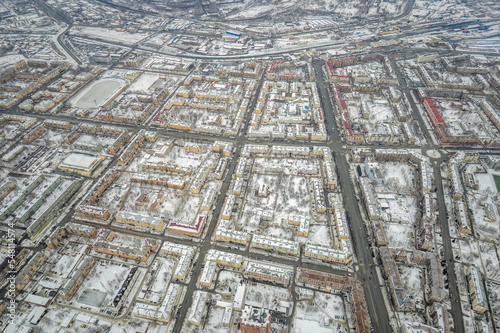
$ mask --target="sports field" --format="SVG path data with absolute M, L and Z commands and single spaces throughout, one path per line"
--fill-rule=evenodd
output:
M 123 81 L 115 79 L 108 79 L 99 81 L 92 85 L 89 90 L 79 97 L 75 103 L 75 106 L 82 108 L 90 108 L 99 106 L 110 98 L 116 90 L 120 88 L 124 83 Z

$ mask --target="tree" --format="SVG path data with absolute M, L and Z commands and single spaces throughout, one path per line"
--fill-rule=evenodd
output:
M 259 291 L 258 290 L 255 294 L 255 301 L 260 302 L 262 301 L 262 296 L 263 296 L 261 292 Z

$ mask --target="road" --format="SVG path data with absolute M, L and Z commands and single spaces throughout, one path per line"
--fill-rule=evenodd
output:
M 210 240 L 220 215 L 230 183 L 242 149 L 246 142 L 246 136 L 238 136 L 234 145 L 234 153 L 231 158 L 230 164 L 219 192 L 220 194 L 217 200 L 213 215 L 208 226 L 207 227 L 206 236 L 199 246 L 200 254 L 200 259 L 205 256 L 205 255 L 212 246 Z M 194 276 L 187 288 L 182 309 L 181 309 L 179 317 L 176 321 L 174 328 L 174 332 L 180 332 L 188 310 L 191 306 L 193 294 L 196 289 L 197 278 L 201 272 L 202 260 L 198 260 L 197 264 L 194 267 Z M 246 133 L 252 115 L 249 111 L 245 116 L 243 128 L 239 130 Z M 256 93 L 249 104 L 249 107 L 254 108 L 258 100 L 258 96 Z M 259 80 L 258 90 L 259 92 L 263 82 L 263 72 Z
M 451 240 L 449 232 L 449 227 L 444 199 L 442 179 L 440 169 L 445 155 L 440 158 L 434 160 L 434 174 L 437 191 L 437 197 L 439 212 L 439 221 L 441 225 L 441 232 L 443 241 L 444 255 L 448 268 L 449 290 L 453 300 L 459 300 L 460 298 L 457 282 L 453 254 L 451 244 Z M 406 82 L 403 78 L 402 74 L 397 67 L 396 74 L 400 83 L 403 88 L 412 109 L 412 114 L 417 120 L 431 149 L 439 149 L 439 146 L 434 146 L 433 139 L 427 126 L 411 95 L 412 93 L 407 87 Z M 464 332 L 464 324 L 461 304 L 451 301 L 451 310 L 456 332 Z
M 181 51 L 172 53 L 173 52 L 156 51 L 149 49 L 139 47 L 102 39 L 79 36 L 79 38 L 92 40 L 106 43 L 128 48 L 132 48 L 147 52 L 163 55 L 171 57 L 206 60 L 236 60 L 258 58 L 262 58 L 270 56 L 277 56 L 288 53 L 317 49 L 326 49 L 334 47 L 343 47 L 369 43 L 370 39 L 360 40 L 354 40 L 350 42 L 335 42 L 304 46 L 294 47 L 287 49 L 270 50 L 264 53 L 252 54 L 228 55 L 209 55 L 192 52 Z M 57 37 L 57 41 L 60 46 L 77 64 L 81 64 L 81 61 L 75 53 L 65 42 L 64 38 L 67 33 L 72 27 L 72 20 L 63 12 L 52 7 L 42 0 L 34 0 L 50 17 L 67 24 L 66 30 Z M 383 23 L 389 21 L 394 21 L 406 16 L 410 13 L 414 5 L 415 0 L 410 0 L 405 7 L 405 9 L 400 15 L 393 17 L 384 17 L 383 19 L 363 20 L 356 24 L 343 26 L 344 30 L 354 29 L 372 23 Z M 378 36 L 379 39 L 404 39 L 412 36 L 419 35 L 434 31 L 442 31 L 441 23 L 427 25 L 421 28 L 399 34 Z M 121 5 L 112 4 L 105 0 L 98 0 L 107 5 L 124 10 L 129 10 L 139 12 L 145 15 L 148 14 L 156 15 L 157 13 L 150 12 Z M 289 36 L 315 33 L 325 31 L 331 31 L 333 27 L 328 27 L 315 30 L 300 32 L 283 34 L 271 38 L 281 38 L 285 35 Z M 464 27 L 472 24 L 496 22 L 494 20 L 484 19 L 479 22 L 475 21 L 467 21 L 456 24 L 457 28 Z M 459 53 L 484 54 L 486 52 L 463 51 Z M 490 55 L 499 55 L 499 53 L 489 52 Z
M 264 53 L 231 55 L 210 55 L 194 52 L 181 51 L 175 52 L 169 52 L 154 50 L 110 40 L 107 40 L 94 37 L 78 36 L 79 38 L 119 46 L 125 48 L 134 48 L 138 50 L 155 54 L 182 59 L 205 60 L 228 61 L 261 58 L 276 56 L 291 53 L 309 50 L 315 50 L 330 49 L 335 47 L 340 48 L 353 47 L 357 45 L 364 45 L 368 46 L 371 41 L 368 39 L 363 40 L 341 41 L 336 41 L 314 45 L 300 46 L 283 49 L 272 49 Z M 399 34 L 379 36 L 379 38 L 388 40 L 393 39 L 403 39 L 413 36 L 423 35 L 430 32 L 443 30 L 441 27 L 429 27 Z M 490 52 L 462 50 L 458 51 L 453 50 L 449 50 L 449 53 L 460 54 L 479 54 L 496 56 L 500 55 L 498 52 Z M 398 52 L 410 51 L 415 52 L 414 48 L 406 48 L 398 44 Z M 64 44 L 64 40 L 61 38 L 60 42 L 64 49 L 74 56 L 69 47 Z M 481 22 L 486 24 L 491 22 L 491 20 L 482 20 Z M 460 25 L 465 26 L 470 25 L 470 23 L 466 22 Z M 436 52 L 436 49 L 425 49 L 431 52 Z M 367 53 L 364 49 L 358 53 Z M 351 56 L 356 54 L 355 51 Z
M 73 50 L 67 45 L 65 43 L 64 39 L 67 33 L 71 28 L 73 24 L 72 19 L 62 12 L 53 8 L 43 0 L 34 0 L 41 9 L 50 17 L 59 22 L 62 22 L 66 24 L 66 28 L 62 32 L 58 33 L 56 37 L 56 41 L 66 55 L 73 59 L 76 64 L 80 65 L 82 62 L 75 54 Z
M 349 164 L 346 157 L 347 151 L 341 146 L 343 145 L 336 122 L 334 118 L 335 113 L 334 108 L 331 102 L 327 80 L 325 80 L 322 68 L 324 64 L 323 60 L 312 63 L 316 73 L 319 93 L 325 116 L 327 130 L 331 143 L 328 145 L 334 154 L 341 189 L 344 203 L 344 207 L 348 213 L 350 231 L 355 252 L 360 265 L 357 274 L 363 285 L 366 301 L 374 332 L 390 332 L 392 331 L 387 310 L 378 280 L 371 248 L 368 242 L 369 235 L 365 227 L 358 203 L 358 199 L 351 181 Z
M 330 139 L 329 143 L 291 142 L 283 140 L 262 140 L 261 144 L 269 145 L 278 144 L 283 145 L 328 146 L 334 155 L 345 208 L 349 215 L 349 225 L 355 252 L 359 264 L 357 274 L 363 285 L 374 332 L 392 332 L 389 316 L 378 280 L 372 250 L 368 241 L 369 235 L 364 224 L 346 156 L 347 152 L 335 120 L 335 106 L 331 103 L 328 84 L 322 70 L 323 62 L 314 61 L 318 87 L 325 116 L 327 131 Z M 205 240 L 198 244 L 202 258 L 211 247 L 249 257 L 255 257 L 263 261 L 269 260 L 268 256 L 211 244 L 210 239 L 219 217 L 242 147 L 250 141 L 244 136 L 233 138 L 176 131 L 167 129 L 159 129 L 159 132 L 176 138 L 189 138 L 197 140 L 219 140 L 230 141 L 235 144 L 235 153 L 231 159 L 231 165 L 225 176 L 215 208 L 213 216 L 207 228 Z M 442 159 L 434 160 L 434 172 L 437 189 L 439 212 L 439 220 L 442 229 L 444 256 L 448 265 L 448 276 L 450 283 L 450 292 L 454 300 L 459 299 L 459 295 L 453 258 L 440 171 Z M 271 51 L 265 54 L 221 56 L 211 56 L 199 54 L 173 54 L 140 48 L 138 44 L 130 45 L 109 41 L 104 42 L 173 57 L 207 60 L 233 60 L 257 58 L 311 49 L 318 49 L 359 44 L 369 44 L 368 40 L 348 42 L 335 42 L 319 45 Z M 61 47 L 76 63 L 81 64 L 81 60 L 65 42 L 65 36 L 72 26 L 72 21 L 67 16 L 51 7 L 41 0 L 35 0 L 39 6 L 55 19 L 67 23 L 66 29 L 57 36 L 57 41 Z M 433 145 L 430 133 L 411 95 L 411 90 L 406 85 L 398 68 L 396 73 L 411 106 L 413 113 L 421 128 L 428 143 L 424 148 L 405 145 L 391 145 L 391 148 L 412 148 L 439 149 Z M 192 296 L 196 288 L 196 278 L 201 272 L 202 259 L 194 267 L 193 278 L 187 286 L 184 303 L 174 327 L 174 332 L 179 332 L 192 301 Z M 294 260 L 281 257 L 272 257 L 272 261 L 294 267 L 294 271 L 299 267 L 339 274 L 348 274 L 347 271 L 334 269 L 327 266 L 308 263 L 300 263 Z M 110 226 L 106 228 L 122 232 L 190 245 L 195 243 L 161 235 L 157 235 Z M 452 313 L 456 332 L 464 332 L 463 318 L 460 304 L 452 302 Z M 29 114 L 41 120 L 49 118 L 64 120 L 76 125 L 82 121 L 97 123 L 102 121 L 91 119 L 77 119 L 60 115 L 49 115 Z M 403 38 L 440 30 L 440 27 L 424 27 L 411 32 L 390 36 L 381 37 L 381 39 Z M 129 125 L 120 123 L 116 124 L 134 133 L 141 129 L 150 129 L 149 125 Z M 425 49 L 417 49 L 423 51 L 456 54 L 465 53 L 474 54 L 483 52 Z M 246 134 L 252 113 L 247 113 L 242 131 Z M 411 0 L 401 17 L 407 15 L 411 10 L 415 0 Z M 398 52 L 410 54 L 414 49 L 398 47 Z M 254 96 L 249 110 L 254 108 L 258 96 Z M 479 151 L 484 148 L 467 148 L 466 151 Z M 295 306 L 294 281 L 291 286 Z M 471 23 L 463 22 L 458 26 L 466 26 Z M 488 151 L 498 151 L 500 148 L 492 148 Z M 355 145 L 359 147 L 374 147 L 366 145 Z M 95 38 L 86 38 L 95 41 L 103 41 Z M 259 90 L 263 80 L 261 76 L 259 83 Z M 18 110 L 9 113 L 20 113 Z M 487 19 L 482 23 L 489 23 Z
M 368 236 L 364 226 L 351 179 L 349 165 L 345 155 L 347 151 L 344 147 L 334 117 L 334 108 L 329 97 L 328 85 L 324 79 L 321 62 L 314 62 L 314 68 L 317 74 L 319 92 L 322 100 L 329 137 L 333 140 L 329 143 L 299 143 L 306 146 L 327 145 L 334 153 L 336 163 L 346 210 L 350 213 L 349 217 L 351 233 L 357 257 L 361 264 L 357 273 L 359 278 L 363 281 L 368 308 L 375 332 L 390 332 L 390 327 L 388 315 L 376 277 L 375 267 L 370 247 L 367 240 Z M 236 152 L 232 159 L 231 166 L 227 173 L 221 189 L 221 195 L 218 201 L 212 222 L 208 227 L 207 236 L 212 234 L 223 204 L 224 195 L 227 190 L 241 149 L 248 140 L 243 136 L 232 139 L 225 137 L 201 135 L 167 130 L 159 130 L 164 134 L 178 138 L 188 137 L 197 139 L 212 140 L 223 140 L 235 143 Z M 435 167 L 436 184 L 438 189 L 439 216 L 443 232 L 443 242 L 446 261 L 453 260 L 451 245 L 443 198 L 442 179 L 438 171 L 439 163 Z M 449 266 L 450 291 L 455 299 L 459 299 L 456 277 L 453 264 Z M 346 271 L 332 269 L 323 265 L 304 263 L 302 267 L 315 270 L 340 274 L 346 274 Z M 458 333 L 463 324 L 460 305 L 452 303 L 452 313 Z M 270 260 L 267 256 L 216 246 L 215 248 L 225 251 L 258 258 L 260 260 Z M 66 120 L 78 125 L 79 120 L 59 115 L 47 115 L 31 114 L 41 120 L 48 118 Z M 296 261 L 274 256 L 273 261 L 298 268 Z M 297 142 L 289 142 L 278 140 L 263 140 L 261 144 L 297 145 Z M 190 304 L 192 294 L 196 288 L 194 280 L 188 286 L 186 297 L 186 305 Z M 118 231 L 155 238 L 157 236 L 114 227 L 110 227 Z M 135 132 L 149 126 L 143 125 L 119 125 Z M 194 243 L 159 235 L 159 239 L 192 245 Z M 207 238 L 200 248 L 202 256 L 212 246 Z M 182 323 L 189 306 L 184 306 L 178 322 Z M 195 267 L 195 277 L 201 272 L 201 259 Z M 243 132 L 247 130 L 251 113 L 248 112 Z M 394 148 L 409 148 L 412 146 L 401 145 Z M 256 104 L 257 96 L 253 96 L 252 104 Z M 476 151 L 482 148 L 468 148 L 469 151 Z M 434 149 L 433 145 L 429 145 L 424 149 Z M 86 121 L 101 123 L 97 120 L 85 120 Z M 419 115 L 418 111 L 413 114 Z
M 442 240 L 443 242 L 444 256 L 448 269 L 447 274 L 449 282 L 449 290 L 451 297 L 451 312 L 454 322 L 455 332 L 465 332 L 461 302 L 456 303 L 454 300 L 460 300 L 460 295 L 458 287 L 455 269 L 453 252 L 452 248 L 447 215 L 444 199 L 443 187 L 441 173 L 441 163 L 436 163 L 434 167 L 434 173 L 437 190 L 437 197 L 439 212 L 439 220 L 441 227 Z

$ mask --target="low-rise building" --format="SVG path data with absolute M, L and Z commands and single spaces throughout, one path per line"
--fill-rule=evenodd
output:
M 272 236 L 254 235 L 251 243 L 251 247 L 256 248 L 292 255 L 299 255 L 299 242 L 295 241 L 286 240 L 278 238 Z
M 211 288 L 213 283 L 213 280 L 215 275 L 217 263 L 214 261 L 208 261 L 205 265 L 205 266 L 202 271 L 200 279 L 200 285 L 207 288 Z
M 472 265 L 466 268 L 466 274 L 472 306 L 475 311 L 482 313 L 488 312 L 488 307 L 486 295 L 482 279 L 482 276 L 478 268 Z
M 145 227 L 157 230 L 161 230 L 164 225 L 164 219 L 155 217 L 152 216 L 123 211 L 119 211 L 116 215 L 115 218 L 117 222 L 122 223 L 129 224 L 137 226 Z
M 80 263 L 69 279 L 65 282 L 63 286 L 60 290 L 59 293 L 64 300 L 70 300 L 77 291 L 91 270 L 95 263 L 95 259 L 93 257 L 87 256 Z
M 240 255 L 235 254 L 221 251 L 212 249 L 210 249 L 207 254 L 206 259 L 208 261 L 213 261 L 220 265 L 225 266 L 227 266 L 237 268 L 242 268 L 243 266 L 243 257 Z
M 283 285 L 288 286 L 293 275 L 292 269 L 286 268 L 281 266 L 271 265 L 253 261 L 249 261 L 246 270 L 246 274 L 248 278 L 257 280 L 262 281 L 274 283 Z
M 269 311 L 265 309 L 257 308 L 250 306 L 245 306 L 242 312 L 240 320 L 240 329 L 242 333 L 271 333 L 271 315 Z
M 206 221 L 207 217 L 204 215 L 197 215 L 194 221 L 194 223 L 190 224 L 178 222 L 170 222 L 167 227 L 167 231 L 169 232 L 181 234 L 194 237 L 200 237 L 203 231 Z
M 200 326 L 204 311 L 205 311 L 208 295 L 208 293 L 203 291 L 197 290 L 196 290 L 194 294 L 193 303 L 192 301 L 191 309 L 188 316 L 188 323 L 198 326 Z
M 90 177 L 94 171 L 100 164 L 104 160 L 104 156 L 97 156 L 85 154 L 76 153 L 72 153 L 66 157 L 59 166 L 58 168 L 64 171 L 72 173 L 76 173 L 86 177 Z
M 130 259 L 144 262 L 148 260 L 149 257 L 152 252 L 156 251 L 161 241 L 150 239 L 145 239 L 141 247 L 133 247 L 123 246 L 111 243 L 107 241 L 99 240 L 94 243 L 93 246 L 94 251 L 101 253 L 119 257 L 127 259 Z
M 34 255 L 27 265 L 25 265 L 21 271 L 17 274 L 15 280 L 15 284 L 17 291 L 22 291 L 24 288 L 31 280 L 35 275 L 37 271 L 39 271 L 44 262 L 49 258 L 49 254 L 44 251 L 43 252 L 39 252 Z
M 224 228 L 218 228 L 216 232 L 216 237 L 214 238 L 218 241 L 238 244 L 245 245 L 247 244 L 249 236 L 247 232 L 245 232 Z
M 327 246 L 320 245 L 314 244 L 306 243 L 304 250 L 304 256 L 315 259 L 319 259 L 323 261 L 331 262 L 341 264 L 347 264 L 352 261 L 352 252 L 349 245 L 347 240 L 343 239 L 340 243 L 341 245 L 339 249 L 334 249 Z
M 137 303 L 134 307 L 133 312 L 134 316 L 156 321 L 168 323 L 172 318 L 172 311 L 174 307 L 177 303 L 180 297 L 182 289 L 180 285 L 171 283 L 168 288 L 163 300 L 160 306 L 153 305 L 141 303 Z
M 164 242 L 162 246 L 161 253 L 164 255 L 171 255 L 179 257 L 173 276 L 176 279 L 183 281 L 187 277 L 188 269 L 194 256 L 195 251 L 192 247 L 180 244 Z

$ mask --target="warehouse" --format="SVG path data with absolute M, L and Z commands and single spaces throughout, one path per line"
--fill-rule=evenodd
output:
M 59 170 L 60 169 L 67 172 L 79 174 L 83 176 L 90 177 L 93 172 L 102 161 L 104 157 L 77 153 L 72 153 L 66 157 L 59 166 Z

